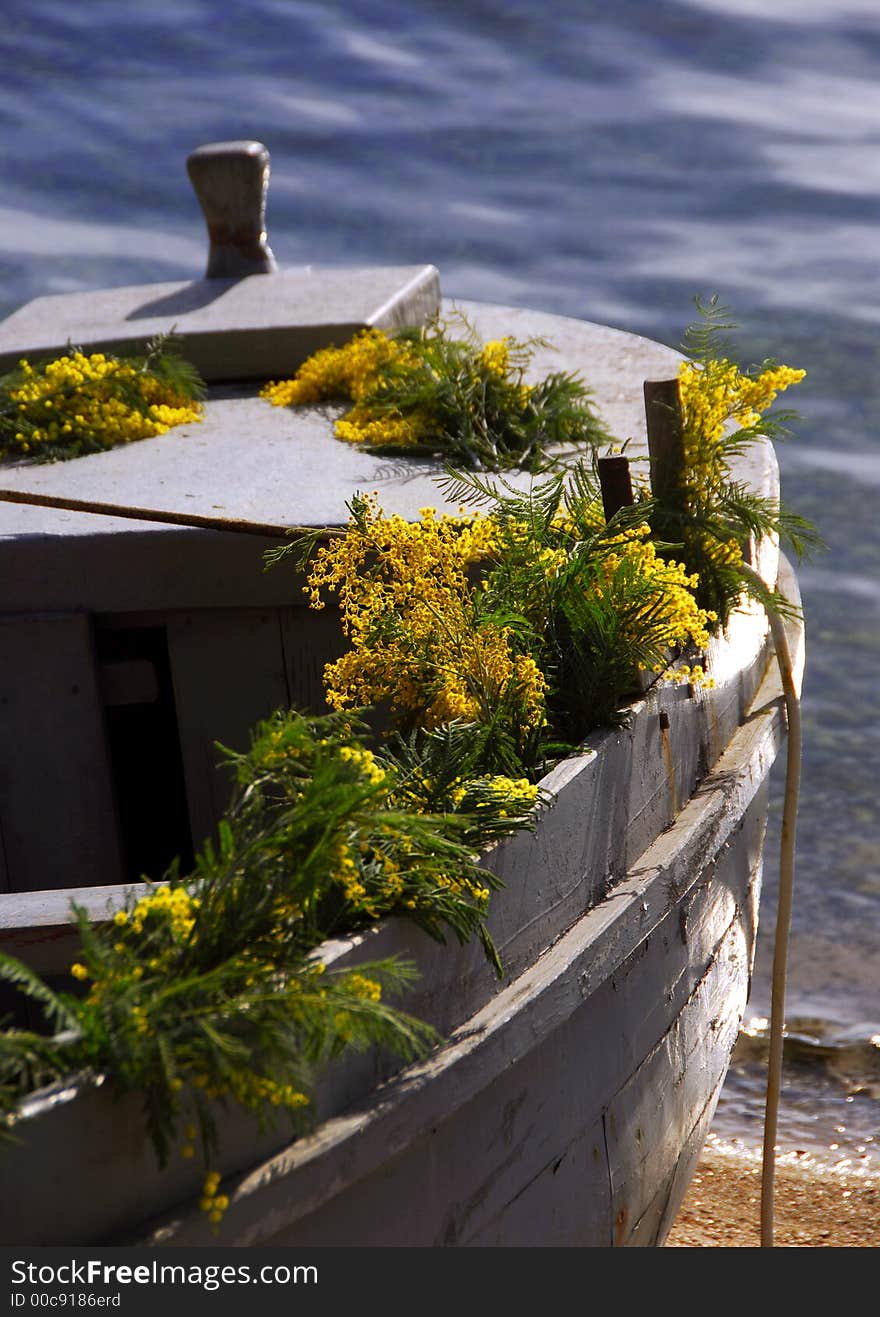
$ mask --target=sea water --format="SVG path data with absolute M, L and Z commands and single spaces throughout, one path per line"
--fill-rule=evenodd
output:
M 800 569 L 808 635 L 802 796 L 788 992 L 789 1045 L 779 1142 L 869 1165 L 880 1109 L 880 681 L 880 443 L 880 8 L 875 0 L 382 0 L 88 0 L 31 0 L 2 8 L 0 314 L 41 293 L 199 276 L 206 260 L 202 218 L 184 173 L 185 156 L 204 141 L 255 138 L 272 152 L 269 236 L 280 265 L 436 263 L 447 296 L 521 305 L 611 324 L 676 345 L 694 315 L 693 296 L 717 294 L 739 324 L 735 353 L 744 364 L 772 356 L 808 372 L 790 398 L 801 416 L 779 453 L 785 502 L 816 523 L 829 549 Z M 723 1093 L 714 1128 L 729 1138 L 759 1143 L 764 1081 L 762 1026 L 769 1007 L 782 768 L 776 767 L 751 1017 Z

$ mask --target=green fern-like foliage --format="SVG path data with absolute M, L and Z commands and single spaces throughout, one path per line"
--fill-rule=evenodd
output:
M 498 525 L 499 540 L 482 582 L 482 601 L 487 613 L 505 621 L 539 665 L 548 680 L 547 721 L 533 768 L 546 766 L 548 759 L 572 749 L 595 727 L 619 725 L 627 719 L 626 703 L 641 690 L 644 678 L 668 669 L 671 648 L 705 644 L 707 619 L 697 607 L 681 569 L 666 566 L 646 532 L 653 504 L 645 498 L 605 522 L 598 479 L 593 464 L 582 460 L 562 471 L 544 476 L 524 492 L 501 478 L 448 471 L 444 486 L 448 498 L 479 507 Z
M 78 1066 L 74 1045 L 79 1041 L 78 1021 L 75 1008 L 64 995 L 56 993 L 30 968 L 8 955 L 0 954 L 0 982 L 6 982 L 34 1004 L 53 1033 L 52 1037 L 0 1021 L 0 1141 L 14 1137 L 19 1103 L 22 1097 L 68 1074 Z
M 83 991 L 54 992 L 31 970 L 8 957 L 0 958 L 0 976 L 39 1006 L 54 1033 L 50 1038 L 14 1028 L 0 1032 L 0 1111 L 6 1131 L 14 1134 L 16 1107 L 22 1096 L 51 1080 L 82 1071 L 108 1076 L 115 1091 L 140 1094 L 146 1125 L 162 1164 L 177 1150 L 193 1156 L 198 1142 L 209 1166 L 218 1148 L 218 1117 L 230 1104 L 246 1107 L 263 1124 L 285 1112 L 296 1130 L 308 1125 L 316 1076 L 327 1061 L 350 1049 L 379 1046 L 407 1060 L 423 1055 L 438 1039 L 432 1028 L 389 1003 L 415 976 L 412 963 L 392 959 L 348 969 L 324 968 L 314 949 L 329 936 L 353 933 L 391 912 L 413 919 L 433 937 L 479 938 L 497 969 L 501 967 L 485 926 L 487 901 L 498 880 L 478 863 L 478 851 L 494 839 L 528 825 L 535 794 L 521 791 L 518 803 L 489 782 L 465 783 L 465 794 L 454 808 L 428 812 L 414 790 L 416 751 L 406 761 L 375 757 L 363 744 L 355 716 L 311 718 L 290 711 L 258 724 L 246 754 L 225 753 L 236 782 L 232 800 L 214 841 L 202 846 L 193 874 L 182 876 L 175 864 L 146 897 L 132 898 L 110 925 L 94 926 L 81 909 L 77 913 L 81 950 L 71 972 Z M 421 756 L 423 780 L 439 760 L 432 749 Z
M 156 335 L 147 342 L 144 353 L 127 358 L 135 368 L 143 374 L 152 375 L 176 396 L 192 401 L 203 401 L 207 395 L 207 387 L 198 370 L 183 354 L 182 340 L 172 332 Z
M 529 808 L 504 814 L 508 802 L 498 799 L 493 811 L 432 810 L 430 800 L 414 796 L 407 778 L 408 767 L 388 755 L 375 755 L 356 738 L 357 720 L 350 715 L 331 715 L 307 721 L 295 715 L 279 714 L 256 728 L 249 753 L 228 756 L 236 774 L 240 793 L 230 817 L 255 823 L 273 840 L 263 853 L 269 871 L 261 880 L 260 902 L 289 902 L 296 910 L 296 933 L 311 947 L 327 937 L 348 933 L 392 912 L 411 919 L 440 941 L 449 930 L 463 942 L 473 935 L 484 937 L 485 902 L 498 881 L 478 864 L 477 851 L 497 836 L 528 825 Z M 316 737 L 310 727 L 325 733 Z
M 141 355 L 118 356 L 108 353 L 88 353 L 69 344 L 64 355 L 30 364 L 26 359 L 0 380 L 0 459 L 11 458 L 40 462 L 64 460 L 105 451 L 109 448 L 160 434 L 177 424 L 200 421 L 206 388 L 195 368 L 181 354 L 179 341 L 171 334 L 152 338 Z
M 780 505 L 777 499 L 757 494 L 732 476 L 732 462 L 760 442 L 785 440 L 797 415 L 788 409 L 765 413 L 778 392 L 799 381 L 803 374 L 769 359 L 742 371 L 733 361 L 730 335 L 736 326 L 715 296 L 707 301 L 695 299 L 699 319 L 686 330 L 684 345 L 690 360 L 680 374 L 683 464 L 677 488 L 668 488 L 651 511 L 651 525 L 658 540 L 669 543 L 666 555 L 680 557 L 699 578 L 697 596 L 701 606 L 715 614 L 723 627 L 743 594 L 760 595 L 760 589 L 740 568 L 750 544 L 768 536 L 779 536 L 799 557 L 823 545 L 821 538 L 812 524 Z M 791 607 L 775 592 L 767 591 L 763 601 L 786 613 Z
M 516 467 L 535 471 L 560 460 L 564 453 L 609 442 L 608 434 L 593 403 L 591 392 L 580 375 L 557 370 L 534 382 L 526 378 L 536 347 L 548 345 L 541 339 L 518 340 L 512 336 L 484 343 L 464 316 L 458 315 L 417 328 L 402 329 L 392 339 L 376 329 L 363 331 L 345 345 L 322 349 L 302 363 L 293 379 L 266 384 L 260 395 L 276 406 L 310 405 L 328 400 L 351 400 L 355 405 L 333 425 L 337 438 L 381 454 L 438 455 L 470 469 L 504 470 Z
M 515 467 L 535 471 L 561 459 L 563 450 L 575 451 L 609 442 L 610 437 L 592 402 L 592 393 L 580 376 L 567 372 L 552 372 L 534 384 L 526 384 L 526 371 L 536 347 L 544 341 L 508 338 L 486 346 L 463 316 L 458 330 L 436 321 L 426 327 L 402 331 L 397 340 L 410 349 L 410 359 L 385 365 L 377 388 L 367 403 L 377 414 L 415 414 L 425 419 L 422 443 L 400 450 L 410 453 L 417 449 L 441 454 L 447 461 L 478 470 L 501 471 Z

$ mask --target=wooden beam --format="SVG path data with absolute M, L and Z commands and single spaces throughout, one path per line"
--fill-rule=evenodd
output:
M 597 463 L 606 523 L 622 508 L 633 505 L 635 501 L 628 458 L 624 454 L 599 458 Z
M 658 381 L 644 381 L 644 392 L 652 493 L 654 498 L 661 504 L 677 503 L 680 498 L 681 476 L 684 464 L 683 422 L 678 378 Z
M 241 519 L 209 516 L 192 513 L 183 513 L 45 494 L 35 491 L 0 489 L 0 501 L 136 520 L 158 522 L 186 527 L 280 538 L 316 528 L 267 523 Z M 322 533 L 329 538 L 335 533 L 332 529 L 324 528 Z

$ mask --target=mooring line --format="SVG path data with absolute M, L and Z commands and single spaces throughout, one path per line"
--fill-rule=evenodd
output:
M 765 604 L 782 684 L 788 725 L 785 789 L 781 829 L 779 881 L 771 988 L 771 1013 L 762 1164 L 762 1183 L 760 1221 L 762 1247 L 772 1247 L 774 1242 L 774 1197 L 776 1146 L 783 1059 L 785 995 L 789 936 L 793 899 L 796 827 L 802 754 L 801 709 L 793 674 L 793 666 L 783 617 L 776 608 Z M 748 579 L 762 588 L 765 584 L 759 574 L 743 563 L 741 569 Z

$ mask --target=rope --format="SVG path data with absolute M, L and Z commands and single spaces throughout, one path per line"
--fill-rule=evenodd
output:
M 800 704 L 794 681 L 792 662 L 783 619 L 776 609 L 765 604 L 782 684 L 788 724 L 786 774 L 780 845 L 779 883 L 771 988 L 771 1013 L 763 1146 L 760 1226 L 762 1247 L 774 1247 L 774 1194 L 776 1139 L 781 1088 L 784 1030 L 784 1007 L 788 948 L 793 896 L 796 825 L 801 767 L 801 719 Z M 763 587 L 764 583 L 753 569 L 743 564 L 742 569 L 747 578 Z

